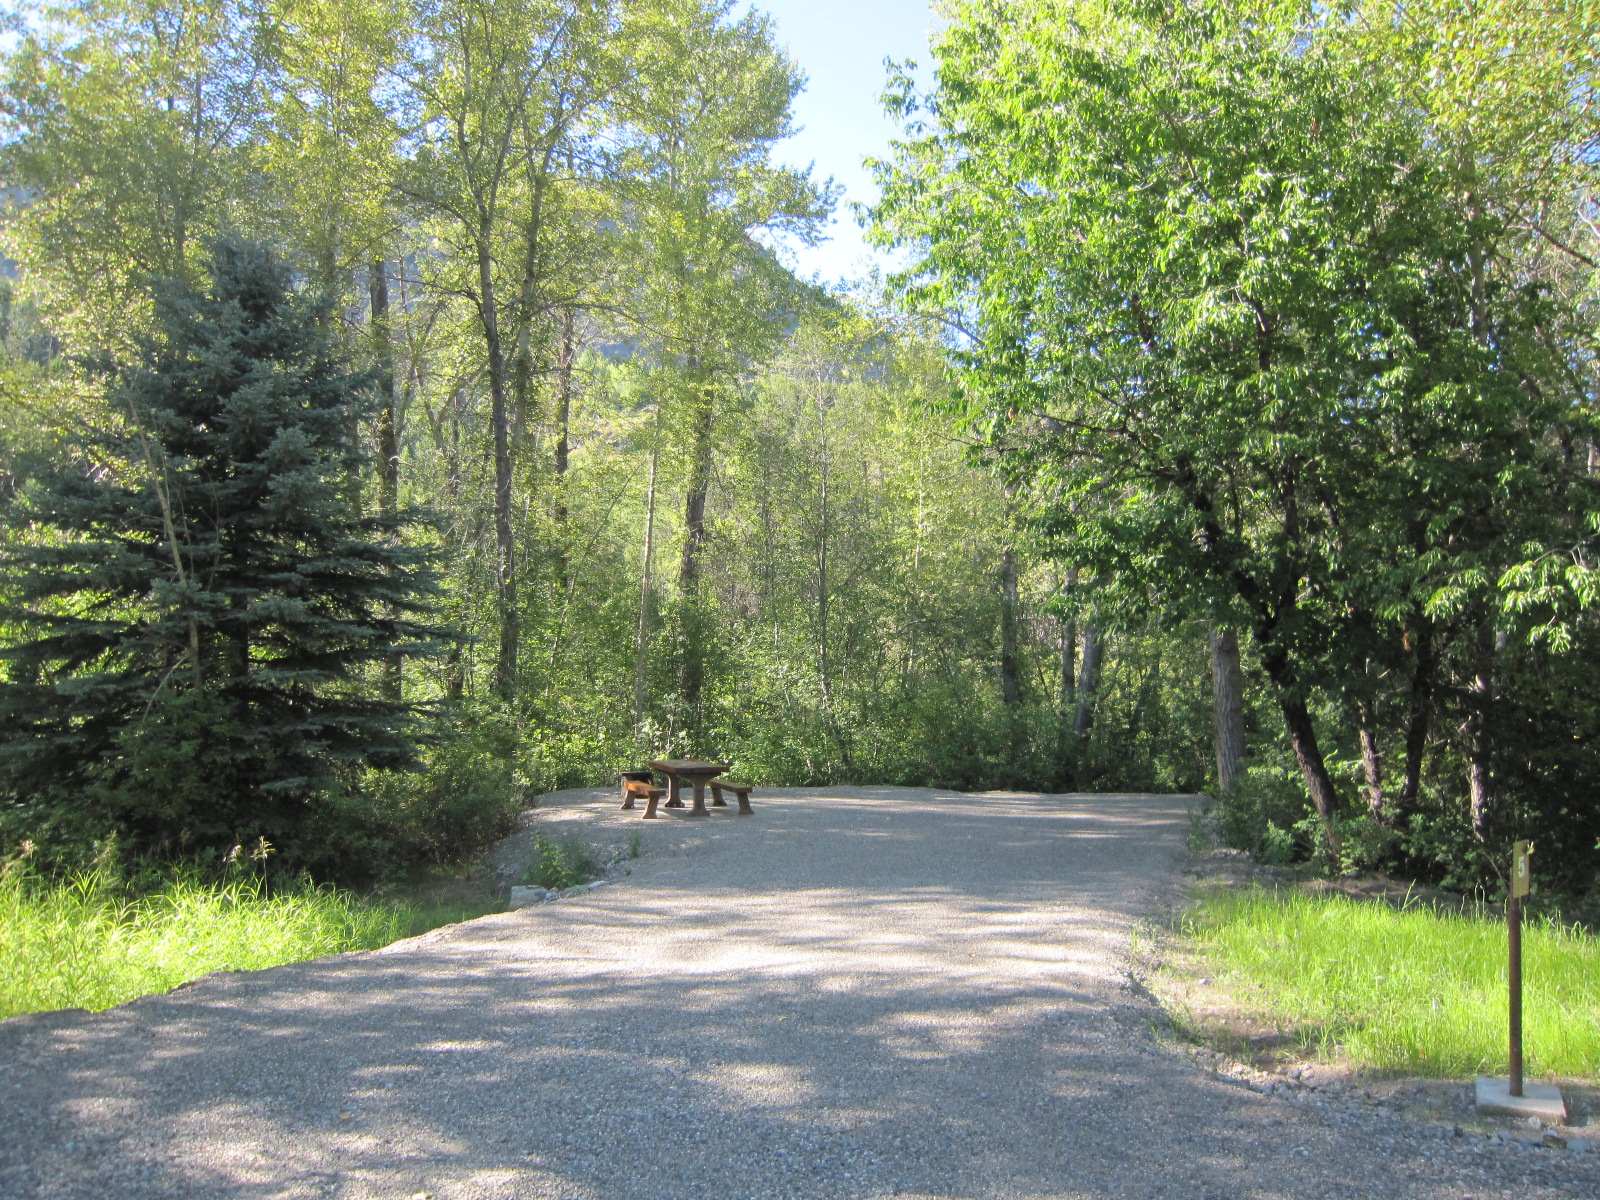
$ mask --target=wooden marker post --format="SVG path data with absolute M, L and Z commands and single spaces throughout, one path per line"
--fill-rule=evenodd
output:
M 1534 850 L 1531 841 L 1519 840 L 1514 844 L 1506 907 L 1509 939 L 1509 1014 L 1510 1068 L 1508 1080 L 1478 1075 L 1475 1085 L 1475 1108 L 1479 1114 L 1562 1123 L 1568 1118 L 1568 1111 L 1558 1088 L 1552 1084 L 1534 1083 L 1525 1085 L 1522 1037 L 1522 974 L 1521 933 L 1523 900 L 1530 892 L 1529 859 Z
M 1530 893 L 1529 857 L 1533 851 L 1532 842 L 1520 840 L 1514 843 L 1510 884 L 1507 903 L 1509 946 L 1509 1045 L 1510 1053 L 1509 1094 L 1513 1097 L 1524 1096 L 1522 1030 L 1521 910 L 1523 898 Z

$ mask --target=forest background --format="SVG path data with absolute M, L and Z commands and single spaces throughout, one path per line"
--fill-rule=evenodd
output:
M 873 236 L 912 255 L 900 276 L 833 290 L 794 276 L 782 247 L 818 237 L 835 189 L 773 159 L 802 79 L 764 18 L 699 0 L 434 0 L 339 6 L 316 0 L 112 1 L 27 9 L 3 65 L 6 290 L 3 313 L 6 682 L 0 686 L 0 853 L 67 869 L 110 856 L 223 860 L 254 844 L 286 868 L 356 882 L 471 855 L 542 790 L 601 782 L 652 754 L 716 756 L 756 783 L 1211 791 L 1228 837 L 1269 859 L 1394 868 L 1459 887 L 1496 889 L 1510 837 L 1535 836 L 1547 890 L 1580 913 L 1600 886 L 1592 552 L 1596 532 L 1594 7 L 1576 2 L 1327 7 L 1111 2 L 953 3 L 928 95 L 893 77 L 887 100 L 907 129 L 880 171 Z

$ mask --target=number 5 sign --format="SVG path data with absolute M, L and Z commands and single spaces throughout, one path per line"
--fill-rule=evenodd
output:
M 1529 895 L 1531 886 L 1530 878 L 1529 859 L 1533 851 L 1533 845 L 1530 841 L 1520 840 L 1513 844 L 1512 870 L 1510 882 L 1509 895 L 1515 898 L 1521 898 Z

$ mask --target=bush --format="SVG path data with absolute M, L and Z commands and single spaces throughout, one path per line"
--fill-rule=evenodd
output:
M 1381 825 L 1367 812 L 1359 816 L 1340 820 L 1338 824 L 1342 844 L 1341 865 L 1343 869 L 1381 869 L 1393 867 L 1403 851 L 1404 838 L 1398 831 Z
M 514 774 L 516 735 L 502 723 L 480 714 L 459 714 L 425 752 L 420 770 L 399 772 L 365 772 L 347 792 L 326 799 L 317 811 L 315 834 L 292 864 L 305 867 L 321 877 L 362 884 L 419 867 L 467 860 L 512 831 L 525 799 Z
M 1246 851 L 1263 862 L 1279 865 L 1310 857 L 1316 839 L 1315 817 L 1299 779 L 1284 767 L 1258 762 L 1250 765 L 1244 780 L 1233 789 L 1218 796 L 1213 813 L 1223 844 Z
M 586 882 L 600 874 L 601 866 L 592 849 L 581 841 L 570 839 L 558 844 L 541 836 L 534 843 L 535 856 L 526 873 L 524 882 L 559 891 Z

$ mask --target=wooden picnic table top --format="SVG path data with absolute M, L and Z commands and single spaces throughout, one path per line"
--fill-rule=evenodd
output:
M 670 760 L 650 760 L 646 765 L 668 774 L 716 774 L 729 770 L 732 764 L 688 759 L 674 759 Z

